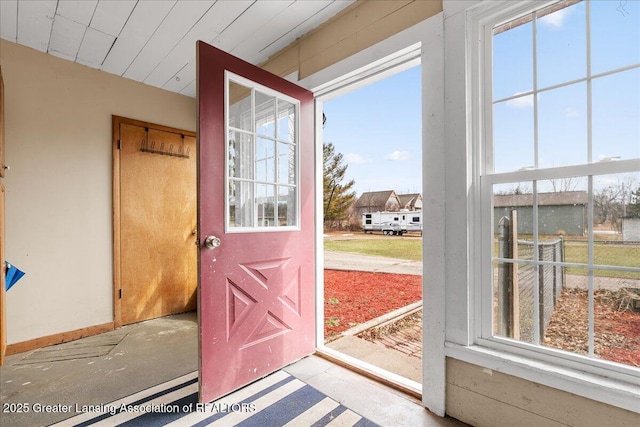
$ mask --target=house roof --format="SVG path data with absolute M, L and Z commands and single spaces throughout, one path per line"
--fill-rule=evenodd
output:
M 405 206 L 411 202 L 415 200 L 421 199 L 421 194 L 419 193 L 413 193 L 409 194 L 398 194 L 397 196 L 402 206 Z
M 392 190 L 385 190 L 383 191 L 371 192 L 367 192 L 363 193 L 356 202 L 355 206 L 360 207 L 385 206 L 390 197 L 397 197 L 396 193 Z
M 586 191 L 567 191 L 563 192 L 539 193 L 538 196 L 538 206 L 544 206 L 578 205 L 586 205 L 588 200 Z M 533 199 L 532 194 L 512 194 L 508 195 L 494 195 L 494 207 L 516 207 L 533 206 Z
M 273 1 L 220 1 L 210 0 L 188 1 L 115 1 L 104 0 L 82 1 L 61 0 L 57 1 L 2 1 L 0 17 L 1 38 L 74 62 L 167 90 L 195 97 L 196 41 L 201 40 L 255 65 L 262 63 L 300 37 L 316 28 L 352 4 L 355 0 Z

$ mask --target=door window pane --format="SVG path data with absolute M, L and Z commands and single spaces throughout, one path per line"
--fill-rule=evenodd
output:
M 258 220 L 257 227 L 272 227 L 277 225 L 275 221 L 276 216 L 275 209 L 275 185 L 257 184 L 256 187 L 256 201 Z
M 256 131 L 257 134 L 273 138 L 275 138 L 275 97 L 267 95 L 258 91 L 256 91 L 255 99 L 256 103 L 255 109 Z
M 277 127 L 278 131 L 277 138 L 282 141 L 293 143 L 295 142 L 295 106 L 287 101 L 278 100 L 278 120 Z
M 273 229 L 280 227 L 297 227 L 299 206 L 297 168 L 298 158 L 298 146 L 297 133 L 299 105 L 294 99 L 262 87 L 251 87 L 251 82 L 237 76 L 239 83 L 229 74 L 227 78 L 227 167 L 227 230 L 240 232 Z
M 250 131 L 252 130 L 252 117 L 251 112 L 252 108 L 251 103 L 251 89 L 232 81 L 228 85 L 229 107 L 229 126 L 235 128 Z
M 294 187 L 284 186 L 279 186 L 278 195 L 278 210 L 279 226 L 293 226 L 297 224 L 297 213 L 296 192 Z
M 258 181 L 274 183 L 275 181 L 275 165 L 276 161 L 275 154 L 275 142 L 272 140 L 259 137 L 257 140 L 256 155 L 256 177 Z
M 253 149 L 252 136 L 248 134 L 236 131 L 230 131 L 228 139 L 229 176 L 236 178 L 253 179 Z
M 253 226 L 253 218 L 254 214 L 253 205 L 253 186 L 251 182 L 237 181 L 231 181 L 229 185 L 228 210 L 229 208 L 229 225 L 233 227 L 249 227 Z
M 281 183 L 291 184 L 291 185 L 295 184 L 296 163 L 295 152 L 295 146 L 290 144 L 280 143 L 278 145 L 278 182 Z

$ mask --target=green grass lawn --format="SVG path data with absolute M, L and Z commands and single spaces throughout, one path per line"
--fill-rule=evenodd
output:
M 324 250 L 358 253 L 369 255 L 411 260 L 422 260 L 422 243 L 420 238 L 407 238 L 389 237 L 384 239 L 376 238 L 367 239 L 363 238 L 351 240 L 328 240 L 324 242 Z M 640 245 L 607 244 L 596 242 L 594 246 L 594 262 L 601 265 L 635 267 L 640 268 Z M 565 246 L 565 263 L 581 263 L 586 264 L 588 259 L 587 241 L 566 241 Z M 611 270 L 596 270 L 596 276 L 640 279 L 640 273 Z M 586 270 L 569 268 L 566 273 L 573 274 L 586 274 Z
M 325 250 L 333 251 L 357 253 L 369 255 L 411 260 L 422 260 L 422 242 L 420 238 L 405 239 L 391 236 L 383 239 L 366 239 L 344 240 L 329 240 L 324 242 L 324 246 Z
M 640 245 L 608 244 L 597 242 L 594 245 L 594 263 L 600 265 L 633 267 L 640 268 Z M 587 242 L 577 241 L 565 242 L 565 261 L 572 263 L 588 263 L 588 249 Z M 611 270 L 595 270 L 595 276 L 640 279 L 640 273 Z M 573 274 L 587 274 L 586 270 L 580 269 L 569 268 L 566 273 Z

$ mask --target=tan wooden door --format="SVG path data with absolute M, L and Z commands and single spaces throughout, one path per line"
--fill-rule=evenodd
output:
M 116 309 L 116 324 L 127 324 L 196 309 L 197 301 L 196 190 L 196 140 L 194 134 L 144 123 L 121 121 L 119 125 L 119 154 L 120 203 L 119 210 L 120 224 L 119 231 L 120 289 L 116 289 L 116 308 L 120 302 L 120 310 Z M 121 322 L 117 321 L 119 311 Z

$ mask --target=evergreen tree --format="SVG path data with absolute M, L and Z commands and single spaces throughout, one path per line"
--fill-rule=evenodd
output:
M 323 146 L 323 158 L 324 220 L 325 224 L 329 222 L 344 219 L 350 206 L 352 205 L 356 197 L 356 192 L 351 190 L 356 181 L 353 180 L 343 183 L 348 165 L 343 163 L 344 159 L 342 154 L 335 151 L 335 146 L 331 143 L 325 143 Z
M 627 212 L 626 212 L 628 216 L 633 216 L 640 217 L 640 185 L 635 191 L 631 193 L 630 202 L 628 206 Z

